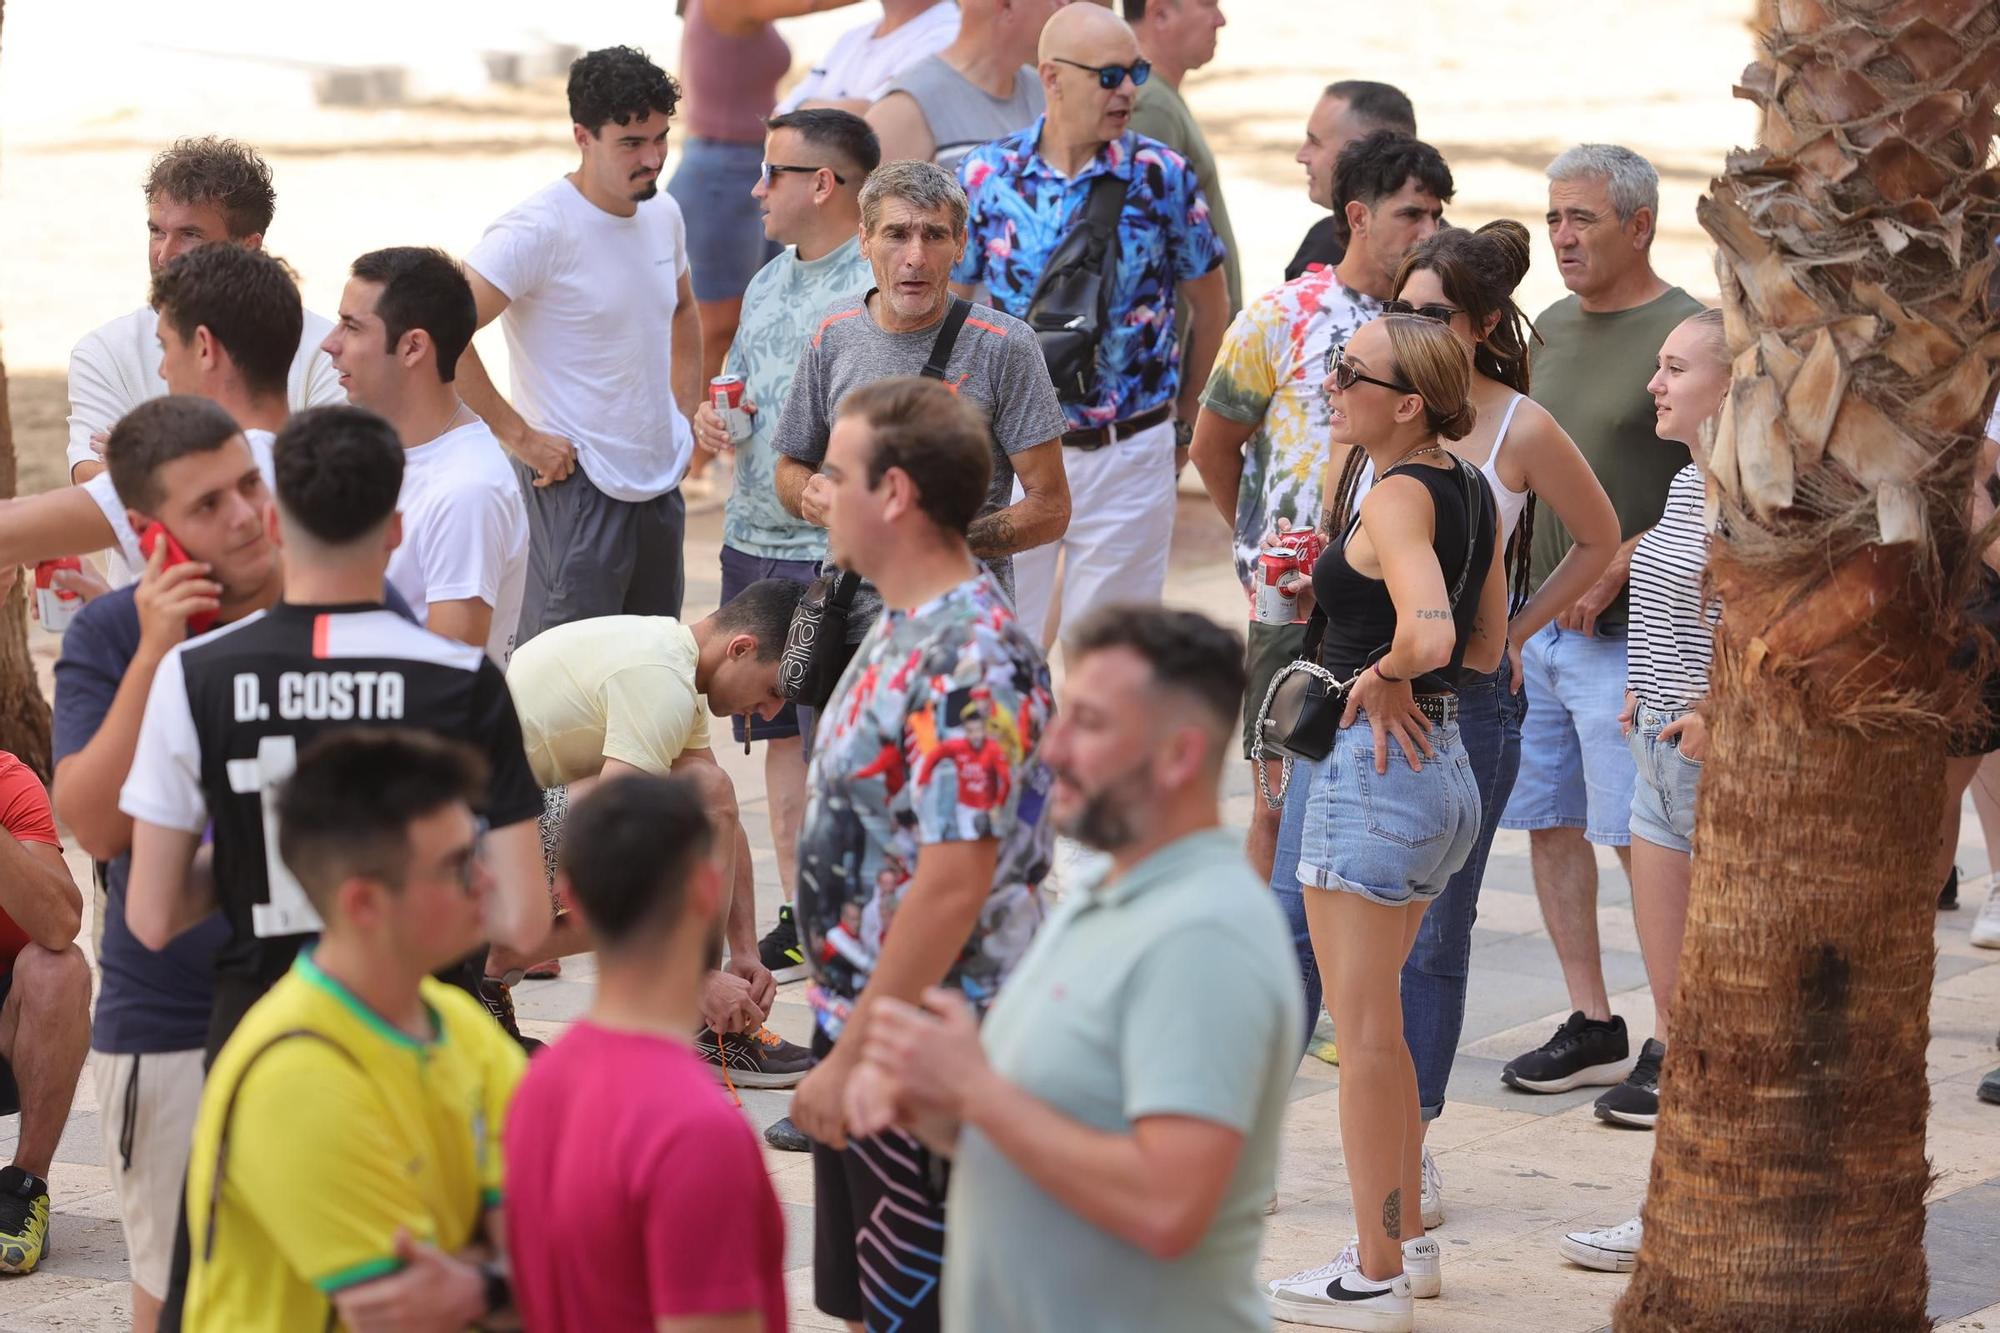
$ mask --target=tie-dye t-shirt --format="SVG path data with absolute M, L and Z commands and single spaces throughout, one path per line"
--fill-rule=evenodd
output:
M 961 990 L 982 1012 L 1026 949 L 1044 914 L 1038 889 L 1049 867 L 1052 830 L 1045 817 L 1049 777 L 1036 752 L 1054 712 L 1049 672 L 1039 646 L 1017 624 L 1010 603 L 984 571 L 915 610 L 887 610 L 862 643 L 819 721 L 799 846 L 795 912 L 811 977 L 807 995 L 823 1032 L 836 1039 L 871 971 L 925 847 L 994 838 L 1000 848 L 989 897 L 970 938 L 941 983 Z
M 1310 271 L 1252 301 L 1229 327 L 1203 394 L 1202 407 L 1237 424 L 1256 427 L 1245 445 L 1234 538 L 1234 557 L 1239 578 L 1250 587 L 1263 537 L 1281 518 L 1306 527 L 1317 521 L 1325 466 L 1330 452 L 1328 401 L 1323 386 L 1333 358 L 1358 329 L 1381 312 L 1381 302 L 1344 285 L 1331 267 Z
M 819 326 L 824 308 L 842 298 L 866 291 L 874 282 L 856 236 L 817 260 L 801 261 L 790 247 L 767 263 L 751 280 L 744 294 L 741 320 L 725 363 L 724 372 L 744 376 L 746 398 L 760 409 L 752 418 L 754 432 L 750 441 L 734 449 L 735 483 L 725 505 L 724 541 L 730 548 L 765 559 L 817 560 L 825 553 L 826 531 L 787 512 L 778 501 L 774 483 L 777 426 L 802 352 Z
M 1210 221 L 1209 205 L 1187 160 L 1163 144 L 1130 132 L 1109 143 L 1072 178 L 1059 174 L 1036 151 L 1045 121 L 1039 118 L 1022 131 L 971 150 L 960 163 L 959 175 L 969 199 L 968 242 L 952 279 L 963 284 L 985 284 L 995 307 L 1023 319 L 1048 260 L 1081 216 L 1093 180 L 1108 171 L 1129 181 L 1119 222 L 1120 266 L 1108 301 L 1109 324 L 1098 349 L 1099 381 L 1088 403 L 1063 407 L 1071 429 L 1099 427 L 1172 403 L 1179 390 L 1179 340 L 1175 323 L 1175 285 L 1204 276 L 1223 264 L 1224 245 Z

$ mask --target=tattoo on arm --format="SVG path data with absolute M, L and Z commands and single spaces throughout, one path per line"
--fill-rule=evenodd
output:
M 1384 1229 L 1389 1239 L 1400 1240 L 1402 1236 L 1402 1226 L 1401 1219 L 1402 1199 L 1400 1187 L 1390 1190 L 1383 1206 L 1382 1218 Z
M 979 558 L 988 559 L 1012 554 L 1019 550 L 1019 539 L 1013 519 L 1003 510 L 977 520 L 968 528 L 967 541 L 972 553 Z
M 1431 609 L 1420 609 L 1415 612 L 1415 618 L 1426 620 L 1450 620 L 1452 614 L 1449 610 Z

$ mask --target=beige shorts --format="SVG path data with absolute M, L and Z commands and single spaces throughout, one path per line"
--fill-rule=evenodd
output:
M 133 1283 L 157 1298 L 166 1294 L 193 1129 L 204 1081 L 203 1050 L 138 1055 L 92 1052 L 90 1060 L 105 1138 L 106 1161 L 123 1220 Z

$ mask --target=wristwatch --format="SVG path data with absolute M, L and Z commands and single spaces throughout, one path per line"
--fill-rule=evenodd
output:
M 1177 449 L 1185 449 L 1190 447 L 1194 427 L 1192 422 L 1176 419 L 1174 423 L 1174 441 Z

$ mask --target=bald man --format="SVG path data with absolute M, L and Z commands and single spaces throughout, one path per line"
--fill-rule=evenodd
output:
M 1163 591 L 1175 508 L 1175 480 L 1185 458 L 1200 395 L 1229 319 L 1224 244 L 1209 220 L 1209 206 L 1193 169 L 1179 152 L 1129 129 L 1139 87 L 1150 75 L 1132 29 L 1113 12 L 1089 3 L 1059 8 L 1041 32 L 1038 70 L 1048 110 L 1023 131 L 970 151 L 959 166 L 970 204 L 968 243 L 953 279 L 966 290 L 983 285 L 997 309 L 1026 319 L 1043 275 L 1099 190 L 1123 197 L 1117 216 L 1117 272 L 1109 290 L 1106 319 L 1082 374 L 1057 377 L 1068 428 L 1062 440 L 1073 501 L 1071 525 L 1063 539 L 1016 557 L 1017 607 L 1022 623 L 1048 643 L 1058 630 L 1048 619 L 1060 557 L 1064 627 L 1109 601 L 1158 602 Z M 1060 327 L 1068 314 L 1094 325 L 1097 312 L 1043 308 L 1044 327 Z M 1191 331 L 1188 355 L 1181 356 L 1175 297 L 1185 299 Z

